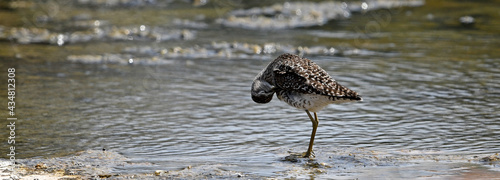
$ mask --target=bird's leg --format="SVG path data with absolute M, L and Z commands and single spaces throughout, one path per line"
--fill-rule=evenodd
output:
M 311 136 L 308 149 L 304 157 L 311 157 L 311 154 L 314 158 L 314 153 L 312 149 L 313 149 L 314 140 L 317 128 L 319 123 L 316 112 L 314 112 L 314 119 L 308 110 L 305 110 L 309 117 L 312 123 L 312 125 L 313 127 Z

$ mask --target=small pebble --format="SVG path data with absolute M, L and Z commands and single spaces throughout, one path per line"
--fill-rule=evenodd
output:
M 459 20 L 462 26 L 467 27 L 472 27 L 475 23 L 475 19 L 471 16 L 463 16 L 459 18 Z
M 48 168 L 46 164 L 42 163 L 39 163 L 35 165 L 35 169 L 47 169 Z
M 166 173 L 167 173 L 167 171 L 161 170 L 157 170 L 153 173 L 157 176 L 160 176 Z

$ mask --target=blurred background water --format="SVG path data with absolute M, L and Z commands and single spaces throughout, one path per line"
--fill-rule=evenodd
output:
M 156 169 L 179 169 L 188 164 L 222 164 L 269 177 L 282 168 L 274 164 L 289 151 L 301 152 L 306 150 L 312 126 L 306 114 L 274 99 L 270 104 L 256 104 L 251 100 L 249 89 L 254 76 L 277 56 L 285 52 L 299 54 L 316 62 L 338 81 L 363 96 L 364 102 L 332 105 L 318 113 L 320 121 L 314 149 L 318 155 L 344 148 L 362 148 L 384 152 L 395 152 L 403 150 L 438 151 L 445 154 L 471 154 L 498 153 L 500 149 L 500 20 L 500 1 L 470 1 L 456 0 L 434 1 L 337 1 L 300 3 L 296 1 L 276 1 L 256 2 L 219 0 L 199 1 L 110 1 L 64 1 L 51 0 L 47 1 L 1 1 L 0 6 L 0 66 L 4 73 L 0 80 L 7 82 L 7 68 L 16 68 L 16 110 L 19 119 L 16 128 L 16 158 L 42 158 L 63 156 L 90 149 L 115 151 L 129 158 L 136 165 L 116 169 L 123 172 L 149 172 Z M 6 153 L 8 132 L 2 131 L 0 150 Z M 0 88 L 0 104 L 7 104 L 7 88 Z

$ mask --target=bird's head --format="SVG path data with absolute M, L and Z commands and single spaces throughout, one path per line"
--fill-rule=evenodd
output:
M 256 78 L 253 82 L 251 91 L 251 95 L 254 102 L 259 103 L 267 103 L 271 101 L 274 94 L 275 93 L 274 86 L 273 86 L 269 83 L 268 82 L 258 78 Z

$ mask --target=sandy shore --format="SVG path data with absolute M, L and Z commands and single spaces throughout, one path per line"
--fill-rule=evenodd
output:
M 261 175 L 253 173 L 250 168 L 242 167 L 234 167 L 230 164 L 189 164 L 176 170 L 153 170 L 149 173 L 135 174 L 123 173 L 123 171 L 117 173 L 115 169 L 124 169 L 134 166 L 127 157 L 115 152 L 91 150 L 80 152 L 72 156 L 43 159 L 23 159 L 17 160 L 15 165 L 9 160 L 4 159 L 0 160 L 1 179 L 8 179 L 123 179 L 232 179 L 242 178 L 247 179 L 282 179 L 289 178 L 310 179 L 314 178 L 359 179 L 500 179 L 500 158 L 499 154 L 481 155 L 444 155 L 437 152 L 405 151 L 390 154 L 359 149 L 347 149 L 334 152 L 329 152 L 316 159 L 307 159 L 298 157 L 288 152 L 283 154 L 282 158 L 278 160 L 274 166 L 278 166 L 281 170 L 272 175 Z

